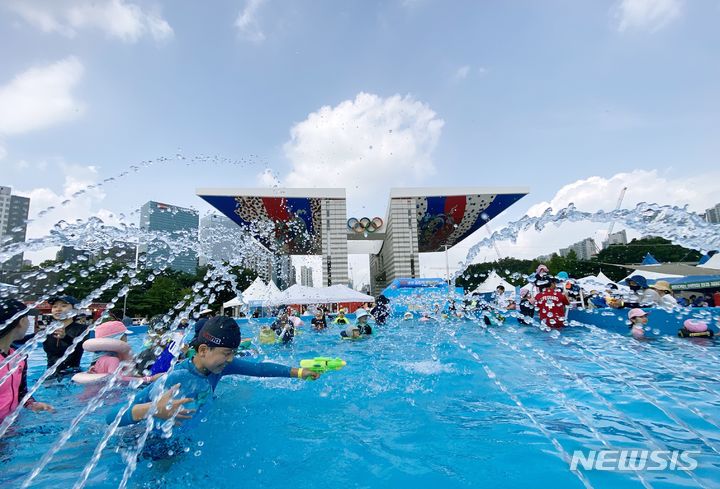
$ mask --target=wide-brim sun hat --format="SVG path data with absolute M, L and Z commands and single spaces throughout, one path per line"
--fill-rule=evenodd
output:
M 120 321 L 110 321 L 102 323 L 95 328 L 95 338 L 103 338 L 112 337 L 124 334 L 133 334 L 133 332 L 127 329 L 125 325 Z
M 626 279 L 626 282 L 633 282 L 639 285 L 640 287 L 644 289 L 648 287 L 647 280 L 646 278 L 641 275 L 633 275 Z
M 357 320 L 358 319 L 360 319 L 362 317 L 370 316 L 370 315 L 366 310 L 362 308 L 358 308 L 355 312 Z
M 659 291 L 663 291 L 672 292 L 672 289 L 669 283 L 669 282 L 662 280 L 658 280 L 651 287 L 652 288 Z

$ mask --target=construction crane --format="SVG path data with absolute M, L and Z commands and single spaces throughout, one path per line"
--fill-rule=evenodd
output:
M 620 193 L 615 209 L 615 211 L 619 210 L 620 208 L 625 195 L 628 188 L 627 187 L 623 187 Z M 615 222 L 616 221 L 612 220 L 608 229 L 608 241 L 610 238 L 610 234 L 611 236 L 614 226 Z
M 620 208 L 627 190 L 627 187 L 622 187 L 621 191 L 616 204 L 615 211 L 616 211 Z M 609 243 L 610 237 L 612 233 L 614 227 L 615 221 L 613 220 L 610 224 L 607 233 L 607 243 Z M 592 239 L 593 245 L 596 254 L 601 251 L 594 239 Z

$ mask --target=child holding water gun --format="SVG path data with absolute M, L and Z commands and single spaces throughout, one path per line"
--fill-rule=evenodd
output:
M 157 419 L 164 420 L 173 418 L 177 424 L 183 423 L 182 430 L 194 426 L 195 420 L 204 418 L 211 405 L 214 391 L 221 378 L 228 375 L 243 375 L 259 377 L 291 377 L 316 380 L 321 374 L 317 370 L 302 368 L 295 368 L 268 362 L 255 363 L 235 358 L 241 339 L 240 329 L 232 318 L 225 316 L 218 316 L 208 320 L 192 344 L 193 353 L 190 358 L 177 364 L 174 370 L 168 374 L 164 385 L 170 388 L 162 392 L 159 382 L 153 383 L 138 393 L 131 407 L 122 416 L 119 425 L 124 426 L 133 424 L 152 416 Z M 122 408 L 120 404 L 107 415 L 108 424 L 112 423 Z M 155 429 L 156 443 L 160 443 L 161 430 Z M 153 409 L 153 399 L 157 401 Z M 150 456 L 155 459 L 151 451 Z
M 180 453 L 187 432 L 201 419 L 207 416 L 211 406 L 215 389 L 221 378 L 227 375 L 246 375 L 254 377 L 291 377 L 316 380 L 323 372 L 310 368 L 296 368 L 269 362 L 256 363 L 234 358 L 241 341 L 239 326 L 231 317 L 217 316 L 207 321 L 193 342 L 191 358 L 178 363 L 173 371 L 168 374 L 163 385 L 168 389 L 161 390 L 162 379 L 148 386 L 137 394 L 130 408 L 120 418 L 120 427 L 137 423 L 151 416 L 157 420 L 173 419 L 176 425 L 181 425 L 179 434 L 175 433 L 168 439 L 157 423 L 142 455 L 153 459 L 166 458 L 170 447 L 174 453 Z M 113 423 L 123 407 L 124 403 L 112 409 L 107 416 L 107 424 Z

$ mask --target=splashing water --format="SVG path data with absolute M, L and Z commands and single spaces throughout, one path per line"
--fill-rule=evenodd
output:
M 50 485 L 42 475 L 57 469 L 77 436 L 87 437 L 89 446 L 75 470 L 65 469 L 64 480 L 72 480 L 76 489 L 97 482 L 90 479 L 95 471 L 112 470 L 107 486 L 124 487 L 160 478 L 171 484 L 193 485 L 188 472 L 211 470 L 214 460 L 231 460 L 225 469 L 250 486 L 280 486 L 299 479 L 285 468 L 283 455 L 275 455 L 278 443 L 296 454 L 322 447 L 329 439 L 340 447 L 320 462 L 308 457 L 293 466 L 308 483 L 370 478 L 371 484 L 406 483 L 419 474 L 432 479 L 438 473 L 473 486 L 492 477 L 475 453 L 478 441 L 473 433 L 488 430 L 487 416 L 496 416 L 494 429 L 520 452 L 529 432 L 538 448 L 530 454 L 553 468 L 548 477 L 558 483 L 593 487 L 608 486 L 598 474 L 568 467 L 573 449 L 639 445 L 660 450 L 696 448 L 705 462 L 720 453 L 718 375 L 698 368 L 698 357 L 711 364 L 719 360 L 712 347 L 673 340 L 637 344 L 589 324 L 571 324 L 562 332 L 533 321 L 526 327 L 517 325 L 518 313 L 498 312 L 485 302 L 462 318 L 442 318 L 436 312 L 450 301 L 466 302 L 473 298 L 453 293 L 428 293 L 398 301 L 412 310 L 432 312 L 432 323 L 391 321 L 374 339 L 358 343 L 336 341 L 335 332 L 299 335 L 292 347 L 260 349 L 261 358 L 295 365 L 300 358 L 325 354 L 348 357 L 348 371 L 325 375 L 319 382 L 303 384 L 225 381 L 217 419 L 206 420 L 198 447 L 163 473 L 139 463 L 155 421 L 149 417 L 128 445 L 112 441 L 127 432 L 118 423 L 135 398 L 134 386 L 120 385 L 121 368 L 111 374 L 101 388 L 77 405 L 57 437 L 45 435 L 39 462 L 6 476 L 21 487 Z M 165 274 L 177 258 L 188 252 L 210 257 L 209 250 L 221 241 L 234 243 L 226 260 L 209 259 L 208 271 L 161 317 L 172 335 L 183 317 L 195 316 L 224 290 L 241 295 L 234 267 L 247 267 L 277 251 L 259 248 L 256 240 L 276 236 L 272 223 L 255 223 L 247 228 L 198 236 L 185 232 L 144 231 L 129 222 L 136 212 L 119 216 L 119 224 L 111 227 L 98 218 L 57 223 L 46 237 L 0 245 L 0 263 L 20 253 L 64 246 L 83 252 L 73 259 L 21 274 L 11 284 L 22 293 L 45 281 L 34 305 L 111 269 L 115 273 L 82 298 L 78 308 L 87 308 L 94 300 L 113 290 L 108 311 L 137 289 Z M 554 213 L 549 209 L 539 217 L 526 216 L 473 245 L 452 279 L 460 277 L 480 252 L 503 240 L 515 241 L 522 232 L 572 222 L 619 223 L 643 233 L 665 237 L 674 243 L 702 251 L 720 249 L 720 230 L 683 208 L 642 203 L 632 209 L 583 213 L 571 205 Z M 38 392 L 65 396 L 70 404 L 78 393 L 50 383 L 57 368 L 105 317 L 93 321 L 56 363 L 40 374 L 40 345 L 63 324 L 55 321 L 0 362 L 1 385 L 30 357 L 33 382 L 17 409 L 0 422 L 0 443 L 22 443 L 27 419 L 22 417 L 25 402 Z M 91 189 L 115 183 L 130 174 L 166 162 L 256 165 L 255 157 L 237 162 L 214 156 L 185 157 L 180 153 L 147 161 L 78 192 L 60 205 L 66 205 Z M 224 433 L 222 422 L 235 426 L 248 416 L 244 437 L 229 457 L 212 438 Z M 662 476 L 673 486 L 711 484 L 706 469 Z M 426 458 L 417 447 L 427 445 L 466 459 L 468 470 Z M 634 469 L 627 478 L 615 474 L 617 486 L 662 484 L 662 477 Z M 120 261 L 129 251 L 112 252 L 127 243 L 148 248 L 135 264 Z M 94 418 L 108 404 L 123 404 L 117 417 L 107 425 Z M 677 315 L 716 319 L 714 312 L 682 310 Z M 296 417 L 280 415 L 271 408 L 278 397 Z M 243 336 L 260 328 L 263 321 L 243 323 Z M 72 269 L 74 274 L 61 283 L 51 284 L 52 277 Z M 477 410 L 483 394 L 495 404 Z M 422 429 L 432 431 L 437 438 L 422 438 Z M 399 418 L 417 431 L 405 433 Z M 39 212 L 35 219 L 51 214 L 53 207 Z M 163 425 L 170 437 L 174 419 Z M 13 290 L 3 288 L 0 296 L 13 296 Z M 395 469 L 379 468 L 391 460 Z

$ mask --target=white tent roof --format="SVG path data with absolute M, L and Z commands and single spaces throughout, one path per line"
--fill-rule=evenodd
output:
M 242 294 L 242 300 L 245 304 L 258 305 L 262 305 L 268 298 L 268 290 L 266 285 L 260 277 L 257 277 L 246 289 Z
M 239 306 L 245 304 L 255 307 L 264 307 L 270 305 L 280 304 L 279 299 L 284 296 L 272 280 L 266 285 L 259 276 L 245 290 L 242 295 L 231 300 L 223 304 L 223 308 Z
M 634 275 L 639 275 L 643 277 L 648 280 L 659 280 L 663 279 L 670 278 L 682 277 L 684 275 L 679 275 L 664 273 L 650 271 L 644 270 L 635 270 L 627 276 L 624 280 Z
M 266 301 L 271 302 L 278 299 L 283 293 L 271 279 L 266 286 Z
M 717 253 L 711 257 L 708 261 L 701 265 L 704 268 L 709 268 L 713 269 L 720 270 L 720 253 Z
M 506 292 L 511 292 L 515 291 L 515 286 L 506 281 L 493 270 L 485 281 L 483 282 L 474 290 L 470 293 L 490 293 L 496 290 L 497 286 L 501 285 L 505 288 Z
M 333 302 L 374 302 L 374 297 L 352 289 L 344 285 L 338 284 L 326 288 L 329 296 L 333 298 Z
M 329 287 L 323 287 L 319 288 L 303 286 L 296 284 L 287 289 L 278 297 L 268 302 L 273 305 L 290 304 L 318 304 L 348 302 L 363 302 L 374 301 L 373 297 L 353 290 L 343 285 L 337 285 Z
M 596 277 L 598 280 L 607 284 L 612 282 L 612 280 L 605 275 L 601 270 L 597 275 Z
M 223 303 L 223 309 L 227 308 L 232 307 L 242 306 L 243 304 L 241 297 L 235 297 L 235 298 L 230 300 L 230 301 Z

